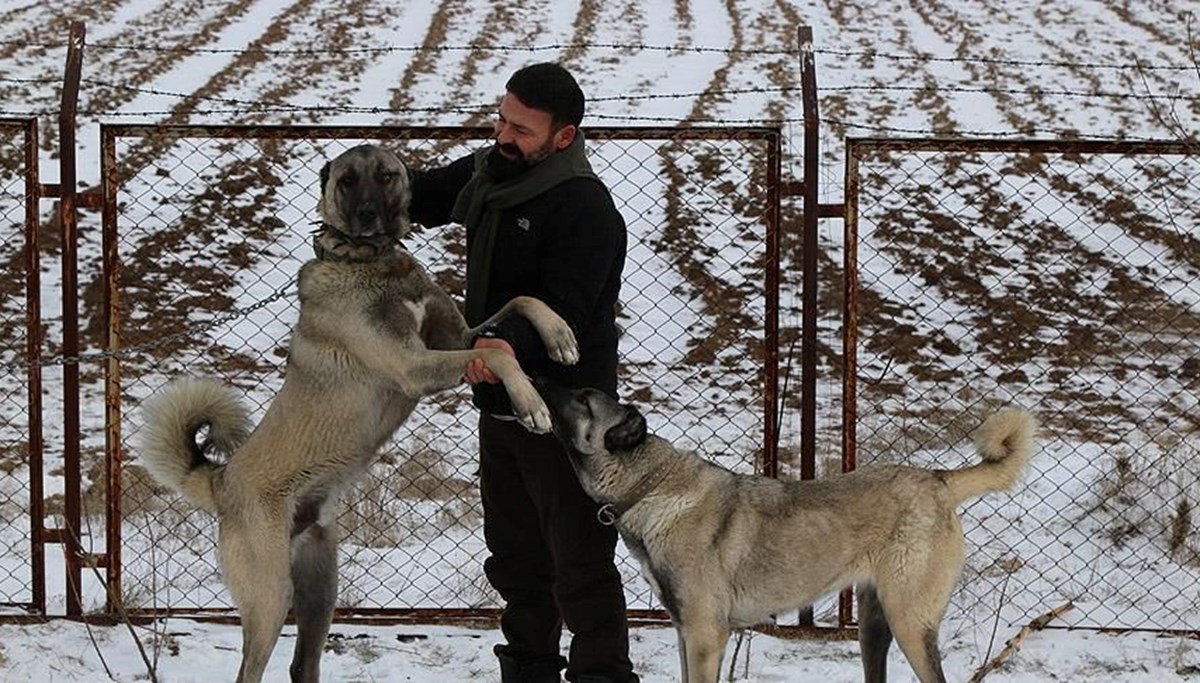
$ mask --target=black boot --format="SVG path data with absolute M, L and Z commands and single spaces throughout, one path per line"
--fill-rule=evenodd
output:
M 493 649 L 500 663 L 501 683 L 561 683 L 560 673 L 567 663 L 564 657 L 557 655 L 529 658 L 514 656 L 505 645 L 498 645 Z

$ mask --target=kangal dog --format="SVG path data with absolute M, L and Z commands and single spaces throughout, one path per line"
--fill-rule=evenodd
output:
M 479 357 L 503 381 L 520 422 L 534 431 L 549 431 L 551 418 L 545 404 L 513 358 L 495 350 L 466 350 L 476 331 L 468 328 L 453 301 L 397 242 L 410 230 L 407 215 L 409 188 L 407 170 L 396 154 L 367 144 L 338 155 L 322 169 L 319 211 L 322 222 L 313 244 L 318 257 L 302 265 L 298 280 L 300 315 L 291 337 L 284 384 L 253 432 L 245 409 L 230 389 L 212 380 L 182 379 L 171 384 L 145 404 L 139 451 L 151 476 L 219 518 L 219 554 L 223 575 L 240 613 L 243 627 L 242 659 L 237 681 L 259 682 L 289 610 L 293 607 L 298 635 L 290 670 L 293 681 L 318 682 L 320 660 L 331 621 L 337 592 L 335 514 L 338 498 L 375 460 L 377 452 L 411 413 L 421 397 L 459 384 L 469 361 Z M 517 298 L 481 327 L 507 315 L 522 314 L 535 325 L 554 361 L 574 364 L 578 355 L 574 334 L 562 319 L 537 299 Z M 200 430 L 207 429 L 207 440 L 196 443 Z
M 898 466 L 876 466 L 818 481 L 783 480 L 730 472 L 647 432 L 646 422 L 637 409 L 593 390 L 566 390 L 541 381 L 537 384 L 553 415 L 554 431 L 564 445 L 585 490 L 601 505 L 601 521 L 613 522 L 676 626 L 684 683 L 716 683 L 729 630 L 754 625 L 851 584 L 857 584 L 861 654 L 867 683 L 885 682 L 887 653 L 894 637 L 922 683 L 945 683 L 938 647 L 938 628 L 964 560 L 963 532 L 955 508 L 967 500 L 1014 486 L 1034 450 L 1035 419 L 1023 410 L 1002 410 L 985 420 L 975 442 L 982 462 L 961 469 L 937 470 Z

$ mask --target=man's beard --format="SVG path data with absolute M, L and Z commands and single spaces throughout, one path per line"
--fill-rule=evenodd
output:
M 519 176 L 548 157 L 553 153 L 553 140 L 548 140 L 546 144 L 528 156 L 515 143 L 495 143 L 487 159 L 488 168 L 497 179 L 502 181 L 510 180 Z

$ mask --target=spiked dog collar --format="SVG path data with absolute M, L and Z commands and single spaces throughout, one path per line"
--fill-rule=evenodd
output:
M 313 230 L 312 247 L 317 258 L 324 261 L 347 262 L 368 262 L 373 261 L 390 252 L 399 241 L 385 234 L 366 238 L 357 238 L 349 235 L 329 223 L 318 223 L 317 228 Z

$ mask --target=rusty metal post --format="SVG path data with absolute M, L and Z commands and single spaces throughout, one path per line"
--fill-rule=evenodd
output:
M 41 197 L 39 177 L 38 135 L 37 120 L 31 118 L 26 132 L 24 150 L 26 175 L 25 226 L 26 312 L 26 345 L 28 408 L 28 458 L 30 474 L 30 528 L 32 584 L 32 609 L 42 614 L 46 613 L 45 578 L 44 489 L 44 456 L 41 355 L 43 339 L 40 291 L 40 248 L 39 237 L 40 215 L 39 205 Z
M 817 245 L 819 154 L 819 122 L 817 105 L 813 35 L 811 26 L 803 26 L 798 29 L 801 66 L 801 82 L 804 125 L 802 243 L 802 299 L 800 376 L 801 414 L 800 447 L 800 479 L 810 480 L 815 478 L 816 349 L 817 305 Z M 802 627 L 811 627 L 815 624 L 812 607 L 800 609 L 799 622 Z
M 779 319 L 781 200 L 782 149 L 782 131 L 778 131 L 768 142 L 765 255 L 764 267 L 765 271 L 764 392 L 764 448 L 762 474 L 777 478 L 779 469 L 778 447 L 779 433 L 778 416 L 781 411 L 779 405 Z
M 858 190 L 859 184 L 856 150 L 853 140 L 847 140 L 846 147 L 844 246 L 843 372 L 842 423 L 842 472 L 849 472 L 856 469 L 857 371 L 858 314 L 858 290 L 859 278 L 857 258 L 858 222 Z M 839 606 L 839 622 L 844 626 L 853 622 L 852 596 L 847 591 L 842 594 Z
M 77 265 L 76 152 L 76 128 L 78 97 L 85 32 L 83 22 L 71 22 L 59 121 L 60 149 L 59 217 L 62 231 L 62 276 L 63 352 L 64 460 L 65 496 L 64 527 L 60 540 L 64 545 L 66 560 L 67 616 L 77 616 L 82 613 L 81 585 L 81 478 L 80 455 L 81 430 L 80 425 L 79 344 Z
M 121 444 L 121 361 L 114 352 L 120 349 L 120 317 L 118 235 L 116 230 L 117 190 L 116 140 L 101 127 L 101 171 L 103 269 L 105 275 L 104 302 L 106 336 L 103 349 L 108 353 L 105 366 L 105 407 L 106 441 L 105 445 L 107 478 L 106 553 L 104 560 L 108 587 L 106 609 L 111 615 L 122 607 L 115 602 L 120 595 L 121 567 L 121 474 L 123 459 Z
M 804 119 L 804 167 L 802 262 L 801 394 L 801 479 L 815 479 L 816 421 L 817 310 L 818 238 L 819 200 L 818 196 L 819 160 L 819 123 L 812 27 L 800 27 L 801 79 Z

